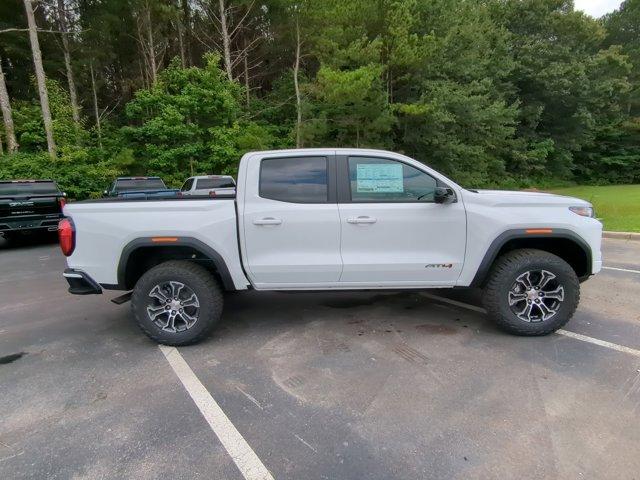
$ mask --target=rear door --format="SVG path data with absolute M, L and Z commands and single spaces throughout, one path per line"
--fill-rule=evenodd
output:
M 370 155 L 366 156 L 338 156 L 339 208 L 341 220 L 341 252 L 343 263 L 341 282 L 344 286 L 441 286 L 454 285 L 462 269 L 466 245 L 466 213 L 461 200 L 447 205 L 434 203 L 435 186 L 447 186 L 417 165 L 405 160 Z
M 332 151 L 321 151 L 307 154 L 282 153 L 249 162 L 247 173 L 242 216 L 244 233 L 244 250 L 249 277 L 256 288 L 314 288 L 336 284 L 341 274 L 342 264 L 340 253 L 340 225 L 336 200 L 335 173 L 335 158 Z

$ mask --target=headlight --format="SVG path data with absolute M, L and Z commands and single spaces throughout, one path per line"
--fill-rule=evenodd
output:
M 594 208 L 592 207 L 580 206 L 571 206 L 573 207 L 569 207 L 569 210 L 577 214 L 582 216 L 594 218 L 595 216 Z

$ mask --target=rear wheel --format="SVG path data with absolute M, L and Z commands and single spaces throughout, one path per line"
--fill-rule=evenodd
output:
M 557 256 L 545 251 L 530 249 L 523 249 L 510 252 L 499 258 L 494 265 L 489 276 L 483 295 L 484 305 L 490 315 L 502 329 L 514 334 L 529 336 L 546 335 L 560 328 L 570 320 L 578 305 L 580 293 L 579 281 L 572 267 Z
M 221 316 L 223 307 L 223 296 L 222 291 L 215 277 L 202 266 L 188 261 L 167 261 L 147 271 L 137 282 L 132 295 L 132 311 L 138 324 L 145 334 L 155 341 L 167 345 L 180 346 L 196 343 L 209 335 Z

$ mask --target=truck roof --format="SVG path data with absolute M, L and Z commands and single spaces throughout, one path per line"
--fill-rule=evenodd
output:
M 116 181 L 121 180 L 158 180 L 162 179 L 158 176 L 130 176 L 128 177 L 118 177 L 117 176 Z
M 15 179 L 11 180 L 0 180 L 0 183 L 6 184 L 9 183 L 57 183 L 53 180 L 43 179 Z

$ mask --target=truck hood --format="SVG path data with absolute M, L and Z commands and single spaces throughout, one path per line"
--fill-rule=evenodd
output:
M 577 198 L 541 192 L 519 191 L 493 190 L 464 190 L 464 196 L 465 200 L 474 201 L 481 203 L 497 205 L 529 205 L 533 206 L 550 205 L 583 206 L 592 206 L 589 202 Z

